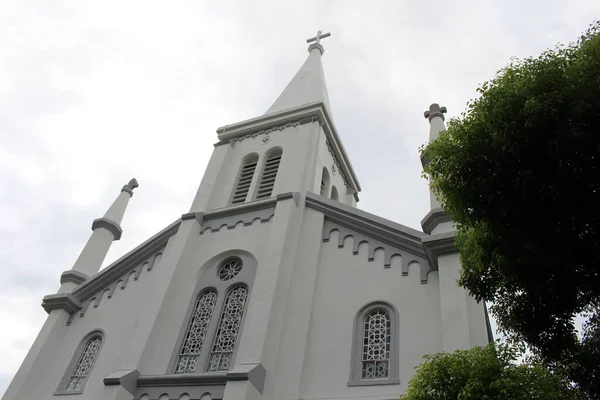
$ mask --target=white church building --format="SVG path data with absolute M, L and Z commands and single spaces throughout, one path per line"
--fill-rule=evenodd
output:
M 264 115 L 216 129 L 218 140 L 189 212 L 104 269 L 99 271 L 112 242 L 121 237 L 120 223 L 138 181 L 130 180 L 103 217 L 92 221 L 92 235 L 71 270 L 61 273 L 59 291 L 42 299 L 48 318 L 2 399 L 7 400 L 55 400 L 64 396 L 70 400 L 243 400 L 331 400 L 398 399 L 424 355 L 488 344 L 492 337 L 485 307 L 456 284 L 460 266 L 459 254 L 454 247 L 455 231 L 451 220 L 432 194 L 430 211 L 422 220 L 423 232 L 357 209 L 359 183 L 331 116 L 322 63 L 321 32 L 312 40 L 306 62 Z M 430 124 L 430 141 L 444 128 L 444 107 L 433 104 L 425 114 Z

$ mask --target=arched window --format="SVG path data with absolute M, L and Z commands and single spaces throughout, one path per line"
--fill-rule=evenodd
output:
M 332 186 L 331 193 L 331 199 L 334 200 L 339 201 L 339 195 L 336 187 L 334 186 Z
M 196 302 L 180 353 L 176 368 L 174 373 L 187 373 L 194 372 L 201 352 L 215 306 L 217 299 L 217 291 L 212 289 L 203 293 Z
M 103 336 L 101 332 L 94 332 L 85 337 L 78 347 L 63 379 L 56 393 L 67 393 L 69 394 L 82 393 L 87 380 L 89 376 L 100 351 L 103 341 Z
M 330 179 L 329 173 L 326 167 L 323 167 L 321 180 L 320 191 L 320 195 L 325 196 L 329 195 L 328 194 L 329 189 Z
M 177 374 L 227 371 L 233 367 L 238 339 L 242 326 L 246 304 L 249 297 L 257 266 L 256 258 L 246 252 L 238 250 L 224 253 L 207 262 L 208 266 L 202 267 L 195 293 L 199 293 L 195 300 L 190 299 L 190 306 L 173 355 L 170 361 L 170 370 Z
M 362 385 L 395 384 L 399 383 L 398 376 L 398 352 L 396 318 L 395 310 L 387 303 L 379 302 L 365 306 L 357 315 L 355 323 L 352 357 L 351 373 L 349 385 Z
M 366 317 L 364 322 L 363 339 L 362 364 L 362 379 L 383 379 L 389 377 L 390 345 L 391 347 L 391 324 L 390 317 L 387 311 L 378 309 L 369 313 Z
M 223 308 L 207 367 L 207 371 L 226 371 L 230 369 L 236 342 L 240 329 L 245 306 L 248 295 L 248 289 L 242 286 L 238 286 L 229 292 Z
M 232 196 L 231 204 L 235 204 L 244 203 L 246 200 L 258 161 L 258 154 L 252 153 L 244 158 L 241 169 L 240 170 L 235 189 Z
M 278 171 L 282 155 L 282 150 L 279 146 L 273 149 L 270 149 L 267 153 L 266 159 L 257 193 L 256 198 L 259 199 L 271 197 Z

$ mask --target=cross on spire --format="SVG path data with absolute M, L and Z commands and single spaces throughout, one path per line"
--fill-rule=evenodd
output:
M 315 42 L 316 44 L 320 44 L 320 39 L 329 37 L 332 34 L 328 33 L 322 34 L 323 30 L 319 30 L 316 36 L 309 39 L 307 39 L 307 43 L 310 43 Z

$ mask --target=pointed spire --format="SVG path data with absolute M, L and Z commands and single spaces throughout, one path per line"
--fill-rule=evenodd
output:
M 290 109 L 307 104 L 321 102 L 330 114 L 331 113 L 328 96 L 321 59 L 324 49 L 320 42 L 320 39 L 331 36 L 329 33 L 323 34 L 321 30 L 315 37 L 307 40 L 308 43 L 313 42 L 308 49 L 309 55 L 307 59 L 300 69 L 281 94 L 274 103 L 267 111 L 265 115 L 274 113 Z
M 133 196 L 133 190 L 139 186 L 137 180 L 133 179 L 121 189 L 120 194 L 102 218 L 97 219 L 93 221 L 92 228 L 93 232 L 81 253 L 70 271 L 65 271 L 60 279 L 63 286 L 67 283 L 79 284 L 94 274 L 98 272 L 108 252 L 113 241 L 120 239 L 122 231 L 120 224 L 122 220 L 130 198 Z M 65 288 L 61 287 L 61 291 L 64 291 Z M 73 285 L 67 287 L 71 289 Z

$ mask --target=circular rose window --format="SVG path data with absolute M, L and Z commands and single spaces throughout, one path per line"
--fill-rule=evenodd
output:
M 219 270 L 218 273 L 219 278 L 223 281 L 227 281 L 233 278 L 238 275 L 242 268 L 242 261 L 238 259 L 234 259 L 236 260 L 231 260 L 222 265 Z

